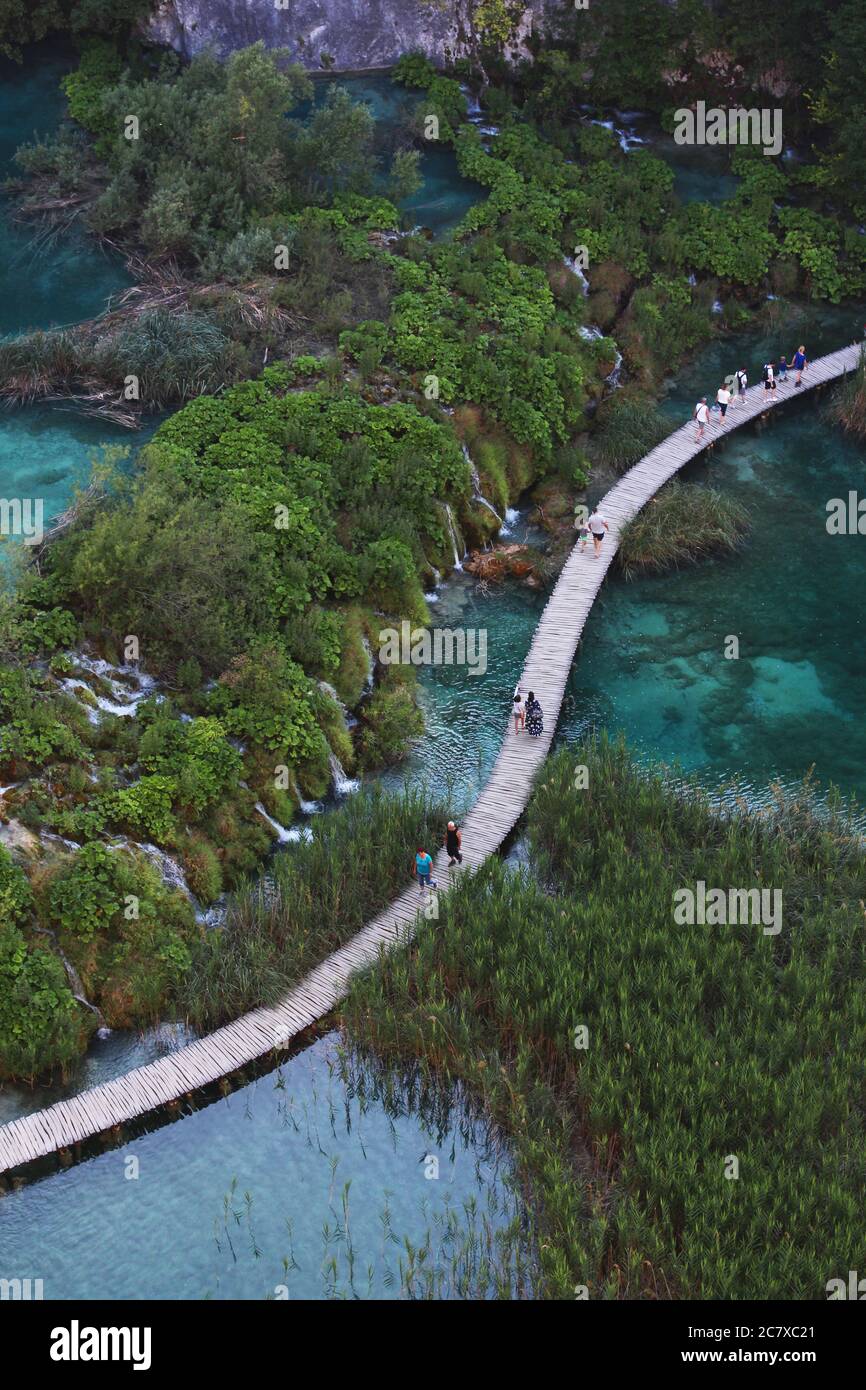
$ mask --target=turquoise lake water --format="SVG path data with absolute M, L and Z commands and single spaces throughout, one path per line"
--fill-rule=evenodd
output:
M 513 1212 L 506 1164 L 490 1131 L 457 1103 L 443 1131 L 427 1124 L 404 1102 L 384 1104 L 373 1079 L 356 1066 L 347 1085 L 338 1072 L 338 1035 L 330 1034 L 258 1081 L 184 1118 L 47 1179 L 0 1197 L 0 1276 L 43 1279 L 45 1299 L 241 1299 L 402 1296 L 400 1266 L 404 1239 L 417 1247 L 430 1242 L 430 1265 L 444 1276 L 439 1296 L 449 1297 L 452 1265 L 462 1243 L 449 1232 L 453 1224 L 463 1231 L 503 1230 Z
M 470 207 L 484 195 L 484 190 L 473 181 L 464 178 L 459 174 L 455 154 L 448 145 L 429 142 L 421 152 L 420 171 L 423 183 L 419 191 L 398 205 L 407 225 L 421 225 L 439 237 L 456 227 Z M 377 142 L 384 173 L 390 163 L 390 157 L 395 144 L 408 144 L 409 111 L 417 105 L 419 94 L 394 84 L 384 75 L 358 75 L 336 79 L 337 85 L 347 90 L 355 101 L 368 104 L 379 126 Z M 326 78 L 316 78 L 314 101 L 297 109 L 296 115 L 302 119 L 310 108 L 325 101 L 328 88 L 334 84 Z
M 45 246 L 39 244 L 36 224 L 11 219 L 11 197 L 0 193 L 0 335 L 11 335 L 33 329 L 68 325 L 103 312 L 110 298 L 132 283 L 121 261 L 104 253 L 96 241 L 75 230 Z M 0 492 L 5 497 L 43 499 L 45 522 L 65 510 L 75 487 L 88 477 L 91 455 L 104 443 L 140 445 L 144 436 L 85 416 L 68 407 L 40 405 L 0 412 Z M 11 161 L 17 148 L 35 137 L 54 132 L 62 117 L 66 102 L 58 83 L 75 62 L 73 53 L 47 44 L 21 66 L 0 58 L 0 181 L 17 173 Z
M 75 230 L 45 249 L 39 246 L 37 223 L 12 220 L 10 197 L 0 193 L 0 334 L 18 333 L 33 328 L 67 325 L 95 315 L 104 309 L 107 299 L 132 283 L 120 259 L 104 253 L 96 241 Z M 74 52 L 46 44 L 19 65 L 0 58 L 0 181 L 19 174 L 12 161 L 17 148 L 35 137 L 53 133 L 61 122 L 66 102 L 59 85 L 62 76 L 75 65 Z

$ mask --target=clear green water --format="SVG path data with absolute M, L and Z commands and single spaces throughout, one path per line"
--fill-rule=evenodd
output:
M 506 1185 L 507 1166 L 490 1131 L 457 1103 L 442 1131 L 427 1126 L 414 1107 L 398 1100 L 384 1103 L 374 1078 L 354 1070 L 348 1085 L 337 1072 L 337 1034 L 323 1038 L 267 1076 L 177 1122 L 0 1199 L 0 1277 L 43 1278 L 45 1299 L 260 1299 L 288 1297 L 401 1297 L 399 1266 L 403 1239 L 419 1245 L 431 1238 L 431 1262 L 447 1274 L 457 1247 L 443 1235 L 451 1211 L 462 1229 L 504 1229 L 514 1205 Z M 438 1159 L 438 1177 L 427 1177 L 429 1156 Z M 479 1212 L 474 1222 L 464 1208 L 475 1201 Z M 336 1277 L 323 1268 L 332 1257 L 337 1263 Z M 349 1180 L 348 1223 L 342 1196 Z M 350 1249 L 355 1255 L 354 1283 L 350 1274 Z
M 670 135 L 651 129 L 644 130 L 638 125 L 638 133 L 644 136 L 646 149 L 669 164 L 674 171 L 674 189 L 683 203 L 702 201 L 717 205 L 732 197 L 739 186 L 740 179 L 731 173 L 729 151 L 723 147 L 678 145 Z
M 30 329 L 71 324 L 102 312 L 108 298 L 132 283 L 120 259 L 106 254 L 95 240 L 75 231 L 44 248 L 39 245 L 36 224 L 11 220 L 11 199 L 0 192 L 0 334 L 16 333 Z M 75 64 L 75 53 L 53 45 L 43 45 L 29 53 L 21 66 L 0 58 L 0 181 L 15 176 L 18 172 L 12 162 L 16 148 L 34 138 L 55 132 L 62 118 L 66 102 L 58 83 Z
M 43 500 L 45 524 L 68 506 L 76 487 L 85 483 L 89 475 L 91 462 L 103 445 L 119 445 L 135 451 L 144 444 L 158 426 L 161 416 L 147 418 L 140 429 L 134 432 L 85 415 L 61 404 L 32 406 L 0 413 L 0 475 L 2 496 Z M 11 540 L 0 547 L 0 578 L 4 571 L 3 562 L 21 543 Z
M 459 173 L 454 153 L 448 145 L 429 142 L 422 151 L 420 170 L 423 182 L 418 192 L 398 205 L 408 224 L 426 227 L 436 236 L 441 236 L 456 227 L 470 207 L 486 194 L 474 181 L 463 178 Z M 386 75 L 360 75 L 336 78 L 335 83 L 348 91 L 354 100 L 368 104 L 378 124 L 377 145 L 384 169 L 388 166 L 393 149 L 400 143 L 409 144 L 408 136 L 401 140 L 409 125 L 409 112 L 417 103 L 418 95 L 394 84 Z M 302 119 L 313 107 L 322 103 L 332 82 L 325 78 L 317 78 L 313 102 L 299 108 L 295 114 Z
M 119 259 L 105 254 L 96 241 L 75 230 L 44 246 L 38 242 L 36 225 L 11 220 L 11 199 L 0 192 L 0 335 L 70 324 L 101 313 L 110 297 L 132 283 Z M 141 444 L 143 436 L 83 416 L 70 408 L 39 406 L 0 413 L 0 491 L 4 497 L 42 498 L 46 522 L 68 506 L 74 487 L 88 475 L 90 455 L 103 443 Z M 75 65 L 74 53 L 53 45 L 43 45 L 29 54 L 21 67 L 0 58 L 0 180 L 15 174 L 12 158 L 17 148 L 35 136 L 53 132 L 60 123 L 66 102 L 59 86 L 61 77 Z

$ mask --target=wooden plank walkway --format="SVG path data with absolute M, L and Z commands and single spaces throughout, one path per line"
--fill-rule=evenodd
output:
M 582 555 L 575 546 L 542 613 L 520 678 L 523 691 L 533 690 L 543 706 L 545 731 L 541 738 L 515 737 L 511 719 L 489 781 L 463 823 L 464 864 L 475 869 L 500 847 L 525 810 L 535 775 L 549 751 L 575 652 L 587 618 L 616 551 L 621 528 L 686 463 L 721 438 L 779 404 L 853 370 L 859 359 L 860 347 L 855 343 L 810 364 L 801 389 L 795 388 L 792 377 L 773 394 L 756 385 L 729 410 L 727 428 L 712 422 L 698 443 L 694 423 L 684 425 L 633 467 L 607 494 L 600 505 L 611 526 L 596 560 L 591 543 Z M 0 1128 L 0 1174 L 104 1132 L 165 1105 L 287 1045 L 293 1037 L 328 1013 L 346 995 L 350 974 L 409 936 L 419 913 L 419 891 L 413 885 L 348 943 L 321 963 L 275 1007 L 258 1009 L 169 1055 Z M 439 854 L 435 872 L 443 889 L 450 879 L 444 853 Z

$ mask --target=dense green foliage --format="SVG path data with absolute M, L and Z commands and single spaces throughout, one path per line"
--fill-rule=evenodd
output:
M 462 1080 L 509 1130 L 537 1227 L 542 1296 L 569 1299 L 583 1285 L 591 1297 L 822 1298 L 827 1279 L 848 1268 L 857 1246 L 864 1137 L 859 1064 L 865 1029 L 862 938 L 863 850 L 844 822 L 814 811 L 808 794 L 763 816 L 737 811 L 723 818 L 702 794 L 674 791 L 662 775 L 637 770 L 624 749 L 601 742 L 559 754 L 545 769 L 529 813 L 535 878 L 493 862 L 440 903 L 441 921 L 423 926 L 413 945 L 356 983 L 344 1014 L 352 1040 L 368 1043 L 383 1057 L 419 1067 L 421 1078 Z M 701 880 L 709 887 L 769 887 L 782 893 L 782 931 L 765 935 L 761 925 L 679 925 L 674 918 L 675 894 Z M 739 1178 L 727 1177 L 732 1154 L 739 1162 Z
M 40 40 L 52 33 L 70 33 L 77 36 L 99 35 L 120 42 L 128 42 L 138 22 L 154 10 L 154 0 L 0 0 L 0 53 L 20 61 L 22 47 Z
M 387 612 L 424 620 L 426 612 L 418 574 L 446 545 L 443 515 L 435 499 L 459 501 L 468 491 L 467 467 L 452 432 L 406 403 L 369 405 L 349 390 L 291 391 L 292 369 L 268 368 L 260 380 L 233 387 L 217 399 L 201 397 L 166 422 L 142 454 L 144 469 L 134 482 L 119 486 L 115 502 L 52 550 L 52 571 L 61 589 L 75 596 L 73 604 L 119 641 L 125 633 L 137 633 L 151 669 L 173 670 L 185 658 L 195 658 L 205 676 L 219 674 L 236 655 L 263 639 L 285 646 L 294 621 L 304 615 L 319 628 L 320 666 L 313 662 L 313 674 L 330 677 L 341 661 L 340 615 L 316 606 L 364 598 Z

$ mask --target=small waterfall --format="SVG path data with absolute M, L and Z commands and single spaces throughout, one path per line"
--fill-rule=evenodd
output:
M 258 813 L 268 824 L 273 830 L 277 839 L 281 844 L 288 843 L 299 838 L 299 834 L 282 825 L 269 815 L 261 802 L 256 802 L 255 809 Z
M 615 389 L 619 384 L 623 358 L 621 352 L 615 347 L 615 363 L 612 370 L 605 379 L 606 383 Z M 579 336 L 588 342 L 600 340 L 606 336 L 597 325 L 581 326 L 578 330 Z
M 490 502 L 481 493 L 480 477 L 478 469 L 471 457 L 465 442 L 461 447 L 465 459 L 470 469 L 473 487 L 473 500 L 483 506 L 491 512 L 501 527 L 502 519 Z
M 76 852 L 82 847 L 76 842 L 42 828 L 39 833 L 39 837 L 41 840 L 59 844 L 72 852 Z
M 317 684 L 320 691 L 331 699 L 337 706 L 341 712 L 344 722 L 348 725 L 351 717 L 346 706 L 339 696 L 333 685 L 324 680 L 319 680 Z
M 460 83 L 460 90 L 466 100 L 467 108 L 467 117 L 470 122 L 482 116 L 482 110 L 479 102 L 476 96 L 466 84 Z
M 228 910 L 228 900 L 226 895 L 222 895 L 206 909 L 200 909 L 196 914 L 196 920 L 208 930 L 219 929 L 224 923 Z
M 75 691 L 79 689 L 86 690 L 91 697 L 95 698 L 90 686 L 80 678 L 67 677 L 58 682 L 59 688 L 64 692 L 70 695 L 84 709 L 88 719 L 93 724 L 99 724 L 99 714 L 96 708 L 84 701 L 78 700 Z
M 344 796 L 357 791 L 360 781 L 348 777 L 335 753 L 331 750 L 329 754 L 329 763 L 334 791 L 337 796 Z
M 156 688 L 156 679 L 130 666 L 114 667 L 101 658 L 92 658 L 83 653 L 72 652 L 66 654 L 80 668 L 102 681 L 109 687 L 114 698 L 110 699 L 99 694 L 85 681 L 77 677 L 68 677 L 58 682 L 60 688 L 70 693 L 80 689 L 88 690 L 97 708 L 84 704 L 89 720 L 93 723 L 100 722 L 97 710 L 121 717 L 131 717 L 135 715 L 139 705 L 153 694 Z M 134 681 L 138 689 L 132 690 L 125 681 L 118 680 L 116 676 L 124 676 L 126 681 Z
M 511 535 L 516 524 L 520 518 L 520 513 L 518 509 L 506 508 L 505 518 L 501 530 L 501 536 L 507 536 Z
M 84 993 L 82 982 L 75 967 L 68 959 L 59 946 L 55 932 L 49 928 L 37 927 L 36 931 L 50 937 L 65 969 L 73 997 L 86 1008 L 94 1013 L 100 1021 L 101 1026 L 97 1029 L 97 1036 L 103 1040 L 109 1036 L 112 1030 L 107 1027 L 104 1015 L 99 1007 L 88 1000 Z
M 125 836 L 118 836 L 108 843 L 108 849 L 117 849 L 138 850 L 153 863 L 167 887 L 180 891 L 191 903 L 196 904 L 196 900 L 188 884 L 181 866 L 167 853 L 151 843 L 134 841 Z
M 589 283 L 586 275 L 582 267 L 578 266 L 575 259 L 571 259 L 564 257 L 563 262 L 567 269 L 579 280 L 583 296 L 587 297 L 589 293 Z
M 606 129 L 614 133 L 623 152 L 628 153 L 632 146 L 646 143 L 644 139 L 634 134 L 633 130 L 618 128 L 612 120 L 605 120 L 593 119 L 590 123 Z M 617 113 L 623 119 L 630 113 Z
M 455 570 L 462 571 L 463 567 L 458 548 L 458 532 L 450 504 L 446 502 L 442 504 L 445 512 L 448 528 L 453 550 Z
M 368 669 L 363 694 L 367 695 L 371 693 L 374 687 L 375 681 L 375 660 L 368 637 L 364 634 L 362 638 L 362 643 L 367 659 Z

